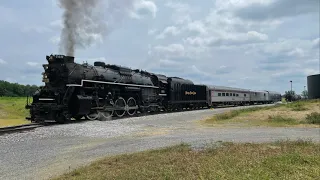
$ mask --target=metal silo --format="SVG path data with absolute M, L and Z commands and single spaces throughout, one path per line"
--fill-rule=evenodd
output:
M 309 100 L 310 99 L 316 99 L 320 98 L 320 74 L 314 74 L 316 75 L 311 75 L 307 77 L 308 93 Z

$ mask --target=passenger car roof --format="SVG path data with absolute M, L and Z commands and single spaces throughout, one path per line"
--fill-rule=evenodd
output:
M 212 90 L 219 90 L 232 91 L 236 91 L 247 92 L 251 91 L 249 89 L 245 89 L 232 87 L 222 86 L 211 85 L 207 87 Z

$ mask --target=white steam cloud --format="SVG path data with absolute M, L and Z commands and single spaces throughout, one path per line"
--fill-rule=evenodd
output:
M 63 18 L 63 28 L 61 33 L 60 42 L 60 50 L 65 54 L 70 56 L 74 56 L 76 47 L 85 47 L 89 46 L 98 39 L 102 39 L 102 38 L 106 32 L 106 24 L 103 20 L 103 16 L 101 11 L 99 11 L 101 6 L 99 6 L 101 0 L 59 0 L 59 4 L 62 9 L 64 9 Z
M 69 56 L 74 56 L 76 48 L 85 48 L 90 46 L 94 43 L 98 41 L 102 42 L 105 36 L 111 31 L 119 25 L 124 16 L 131 15 L 138 9 L 145 7 L 141 5 L 151 3 L 149 1 L 141 0 L 58 0 L 60 8 L 62 8 L 64 12 L 63 11 L 62 21 L 63 27 L 61 32 L 59 46 L 61 54 L 62 53 Z M 148 6 L 144 8 L 148 8 Z

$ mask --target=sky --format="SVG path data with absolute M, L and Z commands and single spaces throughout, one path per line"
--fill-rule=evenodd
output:
M 92 64 L 96 61 L 103 61 L 109 64 L 115 64 L 132 68 L 145 70 L 155 73 L 185 78 L 199 84 L 226 86 L 258 90 L 268 90 L 283 93 L 290 89 L 290 80 L 293 81 L 293 88 L 297 93 L 301 93 L 307 85 L 307 76 L 320 73 L 319 46 L 320 0 L 315 0 L 105 0 L 103 4 L 99 6 L 101 18 L 107 25 L 103 35 L 95 32 L 84 34 L 92 40 L 90 46 L 76 48 L 75 55 L 76 62 L 81 63 L 85 61 Z M 46 63 L 45 55 L 61 53 L 59 46 L 63 11 L 56 0 L 50 0 L 7 1 L 1 0 L 0 5 L 0 37 L 0 79 L 16 83 L 43 85 L 41 81 L 43 69 L 42 64 Z

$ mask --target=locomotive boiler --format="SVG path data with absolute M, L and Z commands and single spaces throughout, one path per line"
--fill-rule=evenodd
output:
M 33 122 L 42 122 L 51 120 L 63 123 L 72 119 L 70 118 L 80 119 L 83 117 L 90 119 L 108 118 L 114 116 L 121 117 L 125 115 L 131 116 L 136 114 L 139 109 L 140 112 L 153 111 L 157 111 L 164 108 L 167 95 L 166 78 L 165 76 L 153 74 L 145 71 L 135 70 L 128 68 L 115 65 L 106 64 L 103 62 L 94 62 L 93 66 L 86 63 L 80 64 L 74 62 L 74 57 L 62 55 L 51 55 L 46 57 L 48 63 L 43 65 L 44 69 L 43 76 L 43 82 L 46 84 L 40 88 L 33 96 L 33 102 L 25 107 L 30 110 L 30 117 L 26 117 Z

